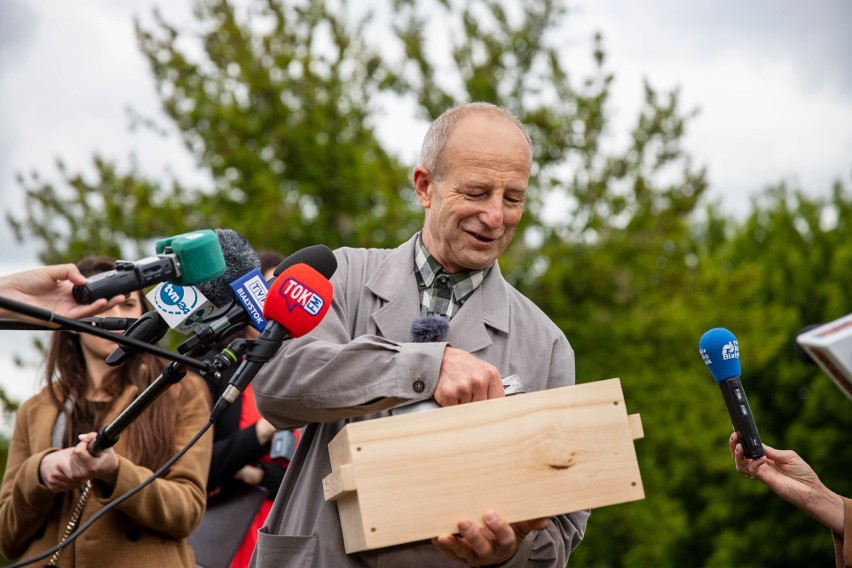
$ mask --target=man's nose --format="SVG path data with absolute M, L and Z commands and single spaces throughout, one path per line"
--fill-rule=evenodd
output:
M 484 202 L 482 211 L 479 216 L 481 222 L 491 229 L 499 229 L 503 224 L 504 213 L 503 206 L 503 198 L 498 194 L 496 193 L 491 195 L 488 200 Z

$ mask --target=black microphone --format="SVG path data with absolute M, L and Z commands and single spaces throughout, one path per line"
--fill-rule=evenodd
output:
M 217 228 L 215 231 L 225 259 L 225 271 L 219 276 L 197 285 L 198 289 L 216 306 L 220 308 L 230 303 L 234 298 L 230 287 L 231 283 L 260 266 L 260 260 L 257 253 L 246 238 L 236 231 L 225 228 Z
M 328 279 L 306 263 L 298 263 L 286 269 L 276 278 L 263 306 L 263 313 L 268 322 L 260 336 L 252 343 L 223 393 L 212 410 L 210 419 L 213 423 L 239 396 L 259 371 L 261 367 L 273 357 L 285 339 L 300 337 L 314 329 L 322 320 L 330 307 L 333 297 L 333 287 Z M 336 258 L 330 266 L 336 268 Z M 319 256 L 328 257 L 319 250 Z
M 164 337 L 170 327 L 154 309 L 145 313 L 128 328 L 123 335 L 149 344 L 154 344 Z M 139 352 L 133 348 L 119 345 L 116 349 L 112 351 L 105 361 L 110 366 L 115 366 L 122 363 L 134 354 Z
M 185 353 L 199 350 L 206 346 L 211 346 L 234 333 L 244 328 L 252 322 L 252 317 L 246 304 L 238 301 L 231 292 L 227 292 L 230 302 L 221 310 L 206 318 L 205 322 L 193 329 L 193 335 L 178 346 L 178 353 Z M 301 263 L 307 264 L 327 279 L 331 278 L 337 267 L 336 257 L 328 247 L 320 244 L 307 247 L 293 253 L 283 260 L 275 269 L 273 278 L 268 281 L 270 285 L 275 278 L 287 269 Z M 263 326 L 256 326 L 261 332 Z
M 137 320 L 136 318 L 114 317 L 89 317 L 79 319 L 78 321 L 89 324 L 93 327 L 95 327 L 110 331 L 122 330 L 126 330 L 134 324 Z
M 118 295 L 130 293 L 160 282 L 169 281 L 182 285 L 194 285 L 208 280 L 222 273 L 225 268 L 223 253 L 212 231 L 203 230 L 159 240 L 156 244 L 157 255 L 135 261 L 117 260 L 115 269 L 88 277 L 86 285 L 75 285 L 72 289 L 73 296 L 79 304 L 88 304 L 102 298 L 111 298 Z
M 326 245 L 318 244 L 306 247 L 290 255 L 286 258 L 277 266 L 273 272 L 273 278 L 270 283 L 286 269 L 299 263 L 304 263 L 308 264 L 327 279 L 331 279 L 337 268 L 337 263 L 336 258 L 331 250 Z
M 723 328 L 714 328 L 704 333 L 699 343 L 699 352 L 720 387 L 735 430 L 743 447 L 745 457 L 752 459 L 762 457 L 764 452 L 753 415 L 740 380 L 740 367 L 738 341 L 731 332 Z
M 108 331 L 125 330 L 137 321 L 137 318 L 110 317 L 88 317 L 76 320 L 77 322 Z M 78 326 L 73 328 L 64 325 L 52 326 L 37 323 L 27 322 L 15 319 L 5 319 L 0 319 L 0 330 L 45 330 L 49 331 L 66 330 L 79 330 Z
M 224 268 L 220 275 L 197 285 L 198 290 L 218 308 L 226 304 L 232 299 L 229 289 L 231 281 L 259 266 L 260 262 L 257 254 L 245 238 L 235 231 L 228 229 L 217 228 L 213 233 L 218 240 L 217 248 L 221 250 L 224 260 Z M 170 328 L 168 323 L 156 309 L 146 313 L 146 314 L 125 332 L 126 336 L 153 344 L 163 338 Z M 114 350 L 106 360 L 107 364 L 114 366 L 126 361 L 136 351 L 120 346 Z M 186 355 L 188 350 L 179 352 Z
M 54 330 L 58 328 L 86 333 L 110 340 L 121 345 L 132 346 L 132 348 L 148 352 L 163 358 L 181 363 L 185 365 L 207 371 L 211 365 L 207 362 L 176 354 L 155 345 L 150 345 L 122 335 L 118 335 L 105 330 L 74 319 L 70 319 L 42 308 L 13 300 L 0 296 L 0 308 L 4 309 L 55 325 L 49 329 Z

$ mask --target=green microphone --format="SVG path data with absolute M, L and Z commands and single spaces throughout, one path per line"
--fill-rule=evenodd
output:
M 111 298 L 166 281 L 183 286 L 191 286 L 216 278 L 225 272 L 225 262 L 218 236 L 211 230 L 200 230 L 159 240 L 156 244 L 156 256 L 147 257 L 137 261 L 118 260 L 114 270 L 91 276 L 85 285 L 75 285 L 71 293 L 79 304 L 89 304 L 101 298 Z

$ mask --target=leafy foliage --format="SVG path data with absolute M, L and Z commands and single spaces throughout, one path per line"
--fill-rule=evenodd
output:
M 694 166 L 681 145 L 693 112 L 681 109 L 678 90 L 662 93 L 645 83 L 643 104 L 624 145 L 611 144 L 609 97 L 613 76 L 606 68 L 602 37 L 593 38 L 590 76 L 577 79 L 566 64 L 564 39 L 568 12 L 560 0 L 391 1 L 390 27 L 380 34 L 397 42 L 398 51 L 378 50 L 370 16 L 353 17 L 346 3 L 252 0 L 242 12 L 227 0 L 195 0 L 197 28 L 179 31 L 157 15 L 149 28 L 137 22 L 138 43 L 149 62 L 164 111 L 210 182 L 205 188 L 147 178 L 133 167 L 123 172 L 107 158 L 94 156 L 95 178 L 87 180 L 59 165 L 61 185 L 46 182 L 37 174 L 20 180 L 28 196 L 24 217 L 9 219 L 19 239 L 29 235 L 43 243 L 43 261 L 71 260 L 90 252 L 118 255 L 128 247 L 145 253 L 152 238 L 220 225 L 237 229 L 257 248 L 292 250 L 320 242 L 333 246 L 395 246 L 417 229 L 421 218 L 400 159 L 376 137 L 374 127 L 386 100 L 413 101 L 425 121 L 461 101 L 485 100 L 506 106 L 528 124 L 535 150 L 532 190 L 520 235 L 501 260 L 502 270 L 564 330 L 576 352 L 579 382 L 620 376 L 630 412 L 641 413 L 646 438 L 636 442 L 646 499 L 593 511 L 584 543 L 572 555 L 571 564 L 596 567 L 672 566 L 790 565 L 831 564 L 831 543 L 826 530 L 735 470 L 727 450 L 730 422 L 719 392 L 697 354 L 698 339 L 709 327 L 728 327 L 740 338 L 745 383 L 764 441 L 774 446 L 794 448 L 813 464 L 828 485 L 849 496 L 852 459 L 845 442 L 852 425 L 849 403 L 818 370 L 793 360 L 792 339 L 805 324 L 831 320 L 847 312 L 852 253 L 852 197 L 840 181 L 828 199 L 811 198 L 782 184 L 761 191 L 743 221 L 719 216 L 717 204 L 707 202 L 705 169 Z

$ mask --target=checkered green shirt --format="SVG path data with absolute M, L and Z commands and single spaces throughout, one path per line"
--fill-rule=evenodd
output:
M 451 319 L 463 305 L 467 298 L 480 286 L 491 267 L 480 270 L 462 272 L 455 274 L 448 274 L 438 262 L 426 249 L 422 242 L 421 234 L 418 233 L 415 245 L 415 265 L 418 284 L 421 296 L 421 315 L 441 315 Z

